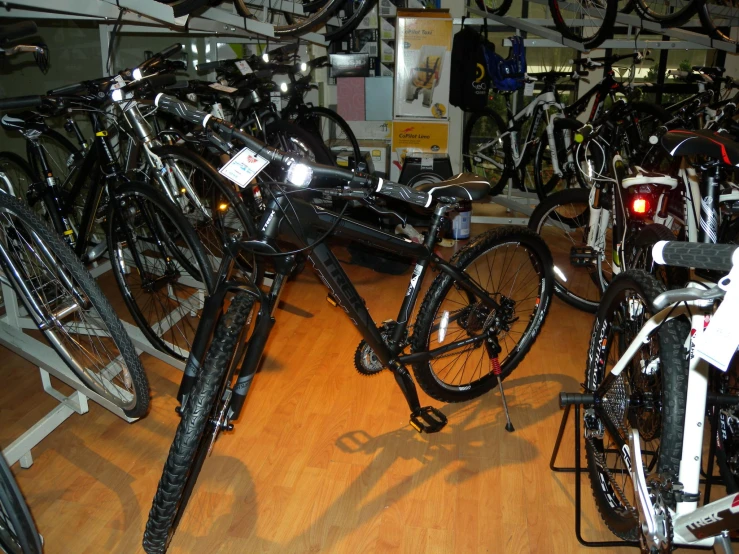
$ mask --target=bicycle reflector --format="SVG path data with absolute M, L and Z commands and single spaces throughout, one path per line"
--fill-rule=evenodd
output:
M 294 186 L 301 188 L 307 187 L 310 183 L 312 179 L 313 173 L 312 169 L 308 165 L 300 163 L 294 163 L 290 165 L 287 174 L 287 181 Z

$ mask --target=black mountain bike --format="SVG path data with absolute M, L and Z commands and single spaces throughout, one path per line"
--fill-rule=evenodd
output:
M 143 334 L 154 347 L 178 359 L 185 359 L 195 332 L 197 314 L 202 303 L 201 288 L 211 290 L 213 270 L 206 251 L 193 228 L 173 204 L 150 185 L 130 180 L 121 168 L 108 135 L 105 118 L 97 103 L 110 92 L 111 81 L 107 78 L 84 83 L 83 89 L 100 92 L 86 96 L 64 96 L 66 89 L 51 91 L 51 96 L 32 96 L 0 100 L 0 110 L 32 109 L 36 111 L 3 116 L 0 122 L 3 127 L 21 132 L 29 143 L 43 171 L 43 179 L 35 179 L 25 196 L 32 207 L 42 204 L 41 211 L 83 262 L 90 261 L 106 249 L 110 253 L 111 269 L 131 315 Z M 48 128 L 41 113 L 58 113 L 65 108 L 85 109 L 88 113 L 95 137 L 91 146 L 80 158 L 71 161 L 68 175 L 62 184 L 57 180 L 46 150 L 37 139 Z M 95 227 L 104 229 L 105 239 L 96 236 Z M 136 86 L 148 86 L 145 79 Z M 78 201 L 82 194 L 85 202 Z
M 0 551 L 9 554 L 42 554 L 42 541 L 24 498 L 4 458 L 0 452 Z
M 269 337 L 282 287 L 296 264 L 296 253 L 305 252 L 321 279 L 363 336 L 354 358 L 358 372 L 371 375 L 386 369 L 392 371 L 411 410 L 410 423 L 418 432 L 436 433 L 446 425 L 446 416 L 434 407 L 422 407 L 407 365 L 412 365 L 418 383 L 432 398 L 449 403 L 475 398 L 498 385 L 503 395 L 502 382 L 524 358 L 538 335 L 549 308 L 553 287 L 552 260 L 543 240 L 521 227 L 501 227 L 477 236 L 448 262 L 433 252 L 444 217 L 462 201 L 486 200 L 490 184 L 472 175 L 460 175 L 446 182 L 423 185 L 415 189 L 344 169 L 300 162 L 285 153 L 270 148 L 231 125 L 163 94 L 156 99 L 159 109 L 202 125 L 228 142 L 237 141 L 247 146 L 241 156 L 258 154 L 286 172 L 286 182 L 259 183 L 267 205 L 256 239 L 227 245 L 230 252 L 219 268 L 215 293 L 208 297 L 179 392 L 182 416 L 153 504 L 144 538 L 144 549 L 150 554 L 165 551 L 179 523 L 205 459 L 221 430 L 230 429 L 241 411 Z M 332 234 L 416 259 L 416 264 L 396 320 L 376 326 L 365 304 L 325 240 Z M 377 206 L 383 197 L 426 210 L 430 221 L 424 244 L 417 244 L 356 221 L 298 199 L 293 193 L 309 186 L 325 186 L 324 193 L 363 202 L 389 213 L 389 208 Z M 269 292 L 229 278 L 239 251 L 245 249 L 272 260 L 276 272 Z M 438 271 L 411 326 L 411 318 L 428 270 Z M 279 245 L 288 242 L 297 248 L 284 251 Z M 234 295 L 224 315 L 227 294 Z

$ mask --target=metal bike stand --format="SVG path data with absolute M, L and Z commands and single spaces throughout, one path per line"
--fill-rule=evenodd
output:
M 586 472 L 586 468 L 581 468 L 580 405 L 575 403 L 574 408 L 575 413 L 574 432 L 574 445 L 575 467 L 559 467 L 555 465 L 572 405 L 565 406 L 564 411 L 550 461 L 549 467 L 553 472 L 570 473 L 575 473 L 575 531 L 578 542 L 584 546 L 593 548 L 608 547 L 632 547 L 639 548 L 641 544 L 637 541 L 627 541 L 623 540 L 611 541 L 589 541 L 582 538 L 581 523 L 582 514 L 581 501 L 581 474 Z
M 0 319 L 0 344 L 39 367 L 42 385 L 47 393 L 59 401 L 59 404 L 1 452 L 10 466 L 19 461 L 22 468 L 29 468 L 33 462 L 31 450 L 65 421 L 74 413 L 83 414 L 88 413 L 88 400 L 89 398 L 127 422 L 132 422 L 136 420 L 126 416 L 122 409 L 85 386 L 67 366 L 53 349 L 45 343 L 31 337 L 23 332 L 24 328 L 37 328 L 25 313 L 25 309 L 19 303 L 15 292 L 5 281 L 0 286 L 6 313 Z M 67 396 L 54 388 L 50 379 L 52 375 L 74 389 L 73 393 Z
M 472 216 L 471 223 L 514 225 L 527 225 L 530 217 L 534 210 L 530 206 L 530 204 L 538 204 L 538 199 L 535 193 L 528 193 L 525 191 L 516 191 L 521 194 L 513 195 L 513 187 L 511 180 L 506 186 L 506 195 L 500 194 L 490 198 L 488 203 L 497 204 L 505 208 L 512 216 Z M 513 217 L 513 214 L 522 214 L 526 217 Z

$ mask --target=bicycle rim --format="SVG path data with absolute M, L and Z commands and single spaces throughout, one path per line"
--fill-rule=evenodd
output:
M 288 18 L 286 17 L 286 23 L 281 25 L 275 25 L 274 30 L 275 37 L 288 36 L 299 36 L 315 30 L 329 20 L 335 12 L 342 4 L 344 0 L 328 0 L 325 4 L 314 12 L 301 14 L 296 11 L 290 12 L 290 19 L 292 23 L 287 22 Z
M 735 27 L 739 26 L 739 4 L 734 0 L 706 0 L 700 3 L 699 14 L 702 23 L 708 32 L 708 34 L 714 38 L 731 43 L 737 42 L 731 35 L 731 30 Z
M 617 5 L 611 0 L 572 0 L 568 1 L 550 0 L 549 3 L 555 25 L 566 38 L 579 42 L 590 48 L 597 46 L 612 32 L 617 9 Z
M 479 115 L 473 115 L 465 128 L 464 161 L 465 168 L 468 172 L 472 172 L 486 179 L 492 184 L 494 191 L 499 192 L 504 187 L 509 172 L 507 168 L 508 156 L 508 140 L 499 136 L 505 131 L 502 127 L 502 122 L 489 114 L 483 113 Z

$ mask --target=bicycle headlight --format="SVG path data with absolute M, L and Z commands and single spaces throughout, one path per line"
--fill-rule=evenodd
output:
M 142 79 L 143 75 L 140 69 L 139 68 L 135 68 L 134 70 L 133 68 L 132 75 L 133 79 L 137 81 Z
M 123 100 L 123 91 L 119 89 L 117 89 L 111 92 L 111 99 L 115 102 L 119 102 Z
M 287 174 L 287 181 L 294 186 L 301 188 L 304 188 L 308 186 L 312 180 L 313 172 L 312 168 L 305 164 L 301 163 L 293 163 L 289 168 Z
M 286 93 L 288 89 L 288 88 L 287 84 L 283 82 L 283 83 L 280 84 L 280 88 L 281 92 Z
M 302 62 L 300 66 L 300 71 L 302 72 L 306 72 L 307 68 L 307 64 L 304 62 Z

